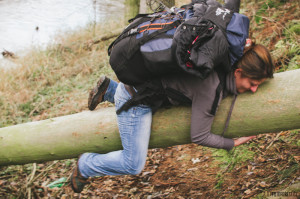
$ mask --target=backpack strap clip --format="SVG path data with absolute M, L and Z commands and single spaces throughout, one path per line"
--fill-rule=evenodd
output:
M 216 90 L 216 95 L 214 100 L 213 103 L 211 110 L 211 112 L 210 113 L 215 116 L 216 114 L 216 112 L 218 107 L 219 99 L 220 101 L 221 92 L 223 92 L 225 88 L 226 82 L 226 73 L 225 73 L 221 71 L 217 70 L 216 72 L 217 72 L 219 79 L 220 82 Z
M 134 28 L 128 31 L 128 36 L 130 36 L 130 35 L 138 33 L 138 28 Z

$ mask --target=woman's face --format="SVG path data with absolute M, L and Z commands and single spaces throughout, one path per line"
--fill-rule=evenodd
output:
M 266 78 L 259 80 L 255 80 L 247 77 L 243 77 L 242 74 L 242 69 L 236 69 L 234 73 L 236 80 L 236 86 L 238 93 L 243 93 L 247 91 L 256 92 L 258 88 L 258 86 L 266 80 Z

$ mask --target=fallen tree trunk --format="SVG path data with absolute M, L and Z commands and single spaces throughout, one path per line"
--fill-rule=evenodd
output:
M 72 158 L 76 157 L 80 154 L 86 152 L 92 152 L 105 153 L 122 148 L 118 131 L 114 107 L 90 111 L 86 111 L 76 114 L 40 121 L 21 124 L 0 129 L 0 165 L 23 164 L 27 163 Z M 300 70 L 297 70 L 275 74 L 275 78 L 262 84 L 256 94 L 246 93 L 238 96 L 232 115 L 228 130 L 225 134 L 225 137 L 233 137 L 246 136 L 285 130 L 300 129 Z M 159 111 L 154 115 L 150 143 L 150 148 L 165 147 L 190 143 L 190 118 L 191 112 L 190 107 L 176 107 L 169 109 L 163 109 Z M 212 132 L 219 134 L 222 132 L 231 102 L 231 96 L 222 101 L 212 127 Z

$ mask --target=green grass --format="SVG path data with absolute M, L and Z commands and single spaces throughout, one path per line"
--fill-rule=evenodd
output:
M 221 149 L 215 149 L 211 148 L 208 150 L 212 151 L 212 156 L 214 159 L 214 164 L 218 164 L 221 169 L 219 173 L 218 173 L 216 177 L 217 181 L 215 186 L 213 187 L 216 189 L 221 189 L 224 183 L 225 173 L 227 172 L 231 172 L 235 167 L 243 164 L 244 163 L 253 159 L 255 155 L 255 152 L 249 150 L 250 145 L 240 145 L 229 151 Z
M 262 20 L 264 15 L 264 13 L 268 12 L 269 9 L 275 8 L 281 5 L 282 5 L 283 2 L 274 0 L 267 0 L 267 1 L 263 3 L 257 11 L 255 17 L 255 21 L 258 25 Z M 273 16 L 275 19 L 277 15 L 273 15 Z
M 217 149 L 209 149 L 212 151 L 212 155 L 217 163 L 219 164 L 221 168 L 228 170 L 226 171 L 231 171 L 236 166 L 241 164 L 247 161 L 249 161 L 253 159 L 255 154 L 254 152 L 249 150 L 250 145 L 241 145 L 234 148 L 234 149 L 229 151 L 225 150 Z

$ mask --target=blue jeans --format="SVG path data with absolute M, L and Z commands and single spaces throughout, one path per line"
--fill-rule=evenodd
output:
M 79 170 L 83 177 L 88 178 L 88 177 L 110 175 L 129 175 L 127 174 L 135 175 L 141 173 L 145 165 L 146 160 L 151 129 L 152 117 L 152 111 L 150 107 L 143 105 L 139 105 L 131 108 L 128 111 L 124 111 L 117 115 L 117 119 L 123 150 L 116 151 L 105 154 L 91 153 L 84 153 L 78 161 Z M 114 97 L 116 109 L 120 108 L 125 102 L 131 98 L 131 96 L 125 88 L 123 83 L 119 83 Z
M 103 98 L 104 101 L 108 101 L 112 103 L 115 103 L 114 98 L 118 84 L 118 83 L 112 80 L 110 80 L 110 82 L 106 92 Z

